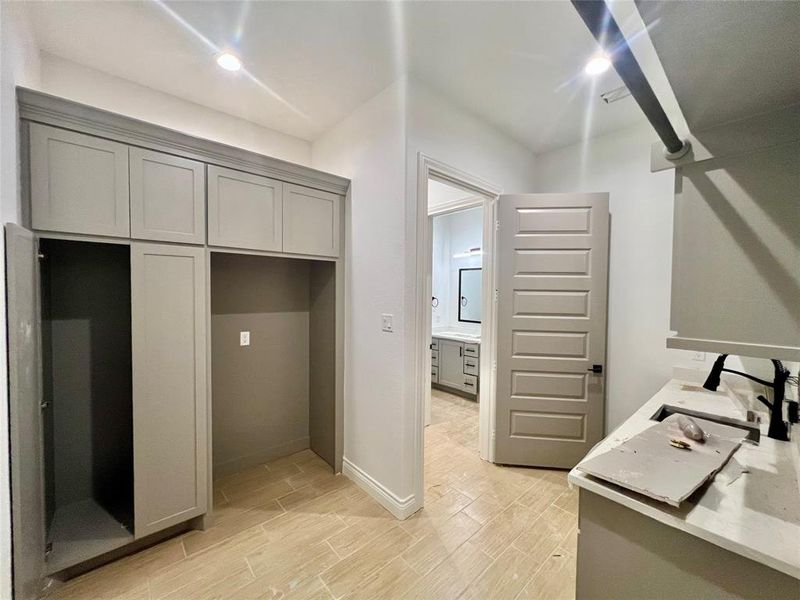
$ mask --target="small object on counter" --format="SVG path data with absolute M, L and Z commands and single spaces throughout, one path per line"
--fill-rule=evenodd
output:
M 679 415 L 677 421 L 679 427 L 682 432 L 687 438 L 700 442 L 705 442 L 705 434 L 700 426 L 690 417 L 683 415 Z
M 675 440 L 674 438 L 670 440 L 670 445 L 671 445 L 677 448 L 687 450 L 691 450 L 691 448 L 690 444 L 682 440 L 676 439 Z

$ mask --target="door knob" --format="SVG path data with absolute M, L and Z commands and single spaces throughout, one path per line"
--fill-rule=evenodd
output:
M 587 369 L 587 371 L 597 374 L 602 374 L 603 370 L 603 366 L 599 364 L 594 364 L 593 366 Z

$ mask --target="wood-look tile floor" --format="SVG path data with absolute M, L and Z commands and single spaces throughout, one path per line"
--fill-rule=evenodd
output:
M 333 476 L 329 467 L 309 450 L 224 478 L 215 483 L 215 525 L 208 530 L 187 533 L 53 587 L 49 596 L 58 600 L 89 599 L 95 600 L 334 599 L 418 598 L 433 599 L 574 599 L 577 493 L 568 489 L 564 472 L 500 467 L 481 461 L 477 454 L 478 416 L 476 403 L 434 390 L 431 425 L 425 431 L 425 509 L 400 523 L 344 476 Z

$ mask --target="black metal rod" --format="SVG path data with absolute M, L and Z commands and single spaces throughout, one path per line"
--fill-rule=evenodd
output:
M 634 56 L 624 36 L 613 17 L 604 0 L 571 0 L 573 5 L 591 32 L 608 56 L 617 72 L 664 144 L 670 154 L 678 153 L 684 148 L 684 144 L 678 136 Z

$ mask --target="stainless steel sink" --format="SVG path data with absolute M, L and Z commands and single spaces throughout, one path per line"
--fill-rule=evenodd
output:
M 650 418 L 652 420 L 661 421 L 674 414 L 682 414 L 688 416 L 706 420 L 725 425 L 742 429 L 747 432 L 747 439 L 755 444 L 759 444 L 760 440 L 760 430 L 756 415 L 753 411 L 747 411 L 747 421 L 706 413 L 672 405 L 663 404 Z

